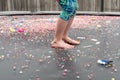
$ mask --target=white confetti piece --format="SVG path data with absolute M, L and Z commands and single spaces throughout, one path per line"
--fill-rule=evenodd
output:
M 99 40 L 95 39 L 91 39 L 91 40 L 96 42 L 97 41 Z
M 87 39 L 84 37 L 77 37 L 77 39 Z
M 100 42 L 96 42 L 96 44 L 100 44 Z
M 83 48 L 89 48 L 93 46 L 94 45 L 90 45 L 86 46 L 83 46 Z

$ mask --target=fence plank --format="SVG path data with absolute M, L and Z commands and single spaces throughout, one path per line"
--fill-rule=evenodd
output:
M 46 3 L 45 5 L 45 0 L 40 0 L 40 9 L 41 11 L 45 11 L 45 7 Z
M 119 11 L 120 9 L 119 10 L 120 1 L 118 0 L 112 0 L 111 3 L 112 3 L 111 8 L 111 10 L 115 11 Z
M 104 6 L 105 11 L 111 12 L 111 11 L 115 12 L 119 12 L 120 10 L 120 1 L 118 0 L 105 0 L 105 6 L 104 4 L 105 8 Z
M 41 1 L 37 0 L 37 5 L 36 3 L 37 7 L 37 11 L 40 11 L 40 2 Z

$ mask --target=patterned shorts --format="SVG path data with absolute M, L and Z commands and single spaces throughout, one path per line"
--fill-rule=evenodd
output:
M 72 17 L 76 15 L 76 11 L 78 10 L 78 4 L 77 0 L 57 0 L 57 1 L 60 5 L 62 9 L 62 11 L 60 15 L 60 18 L 67 21 L 68 20 Z

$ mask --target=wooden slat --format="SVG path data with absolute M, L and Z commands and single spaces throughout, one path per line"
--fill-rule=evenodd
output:
M 0 11 L 2 11 L 2 0 L 0 0 Z
M 46 3 L 45 5 L 45 0 L 40 0 L 40 9 L 41 11 L 45 11 L 45 7 Z
M 37 0 L 30 0 L 30 11 L 34 12 L 35 11 L 36 11 L 35 5 L 35 1 Z
M 111 3 L 112 3 L 111 6 L 111 10 L 116 11 L 114 12 L 119 11 L 120 11 L 119 7 L 120 5 L 120 1 L 118 0 L 112 0 Z
M 5 11 L 11 11 L 11 5 L 10 1 L 12 0 L 7 0 L 7 5 L 6 3 L 7 7 L 7 10 Z
M 37 11 L 40 11 L 40 0 L 37 0 L 37 5 L 36 3 L 37 7 Z
M 104 7 L 105 5 L 104 10 L 110 12 L 112 11 L 115 12 L 119 12 L 120 10 L 120 1 L 118 0 L 105 0 L 105 4 Z

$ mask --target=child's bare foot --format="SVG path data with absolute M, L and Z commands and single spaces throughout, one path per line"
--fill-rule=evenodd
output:
M 52 48 L 56 48 L 63 49 L 71 49 L 75 47 L 72 45 L 70 45 L 66 43 L 63 41 L 56 42 L 54 41 L 50 44 L 52 44 Z
M 69 37 L 64 38 L 62 39 L 67 43 L 71 44 L 72 45 L 79 45 L 80 43 L 80 41 L 78 41 L 74 40 Z

